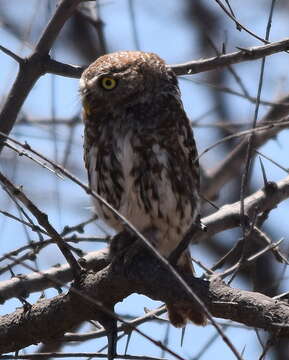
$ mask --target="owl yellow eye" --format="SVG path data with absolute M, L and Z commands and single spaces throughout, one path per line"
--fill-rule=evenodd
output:
M 108 76 L 101 78 L 100 80 L 100 84 L 103 89 L 107 90 L 111 90 L 115 88 L 117 84 L 117 82 L 114 78 L 110 77 L 106 77 Z

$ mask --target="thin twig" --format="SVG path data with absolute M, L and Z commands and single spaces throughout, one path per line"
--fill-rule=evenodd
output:
M 11 182 L 0 172 L 0 181 L 8 188 L 12 195 L 16 197 L 21 203 L 25 205 L 30 212 L 34 215 L 38 222 L 47 232 L 55 241 L 66 260 L 70 264 L 72 272 L 74 273 L 75 278 L 78 278 L 80 276 L 81 268 L 80 266 L 72 254 L 60 235 L 52 226 L 49 222 L 48 217 L 46 214 L 39 210 L 37 206 L 26 196 L 20 188 L 18 188 Z
M 237 270 L 244 266 L 246 266 L 249 264 L 254 262 L 260 257 L 269 251 L 270 251 L 275 248 L 273 247 L 278 247 L 283 240 L 284 242 L 284 239 L 283 238 L 278 241 L 277 242 L 267 246 L 263 249 L 253 255 L 248 258 L 244 259 L 244 260 L 237 263 L 222 273 L 217 275 L 222 278 L 222 279 L 233 273 Z

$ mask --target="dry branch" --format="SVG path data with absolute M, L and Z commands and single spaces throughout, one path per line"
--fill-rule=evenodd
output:
M 72 291 L 65 295 L 60 295 L 48 300 L 40 301 L 27 310 L 19 309 L 13 313 L 0 318 L 0 353 L 10 352 L 38 342 L 46 342 L 60 337 L 72 327 L 84 320 L 97 319 L 99 315 L 95 303 L 115 304 L 133 293 L 143 294 L 153 299 L 169 303 L 177 300 L 192 305 L 191 299 L 183 290 L 178 281 L 161 265 L 157 259 L 153 258 L 145 252 L 133 259 L 129 267 L 124 266 L 121 258 L 97 273 L 93 272 L 86 273 L 78 288 L 84 296 L 77 295 Z M 201 299 L 215 317 L 233 320 L 250 326 L 278 332 L 279 336 L 289 337 L 289 306 L 284 302 L 274 300 L 262 294 L 231 288 L 216 279 L 210 282 L 184 275 L 184 278 L 191 288 Z M 89 301 L 91 297 L 95 302 Z
M 51 287 L 58 287 L 54 280 L 56 279 L 59 283 L 65 284 L 72 280 L 72 274 L 68 263 L 60 266 L 56 266 L 42 272 L 32 272 L 31 274 L 18 276 L 0 283 L 0 304 L 11 298 L 16 297 L 16 298 L 25 297 L 34 292 L 38 292 Z M 85 263 L 87 268 L 97 272 L 109 264 L 108 255 L 108 249 L 102 249 L 102 250 L 91 252 L 82 258 Z
M 269 56 L 289 49 L 289 40 L 287 37 L 286 39 L 261 46 L 259 46 L 241 49 L 240 51 L 222 55 L 211 58 L 191 61 L 181 64 L 168 65 L 178 76 L 183 75 L 190 75 L 202 72 L 213 70 L 246 61 L 250 61 L 260 59 L 266 56 Z M 85 68 L 80 66 L 65 64 L 59 62 L 51 59 L 46 61 L 45 66 L 46 72 L 73 78 L 80 78 L 81 75 Z
M 206 71 L 213 70 L 230 65 L 235 64 L 246 61 L 256 60 L 279 52 L 285 51 L 289 49 L 289 40 L 287 37 L 286 39 L 276 42 L 271 43 L 266 45 L 248 48 L 241 49 L 240 51 L 222 55 L 207 59 L 198 60 L 176 65 L 171 65 L 171 67 L 177 75 L 189 75 Z
M 287 177 L 276 183 L 269 183 L 268 187 L 258 191 L 245 198 L 244 202 L 245 214 L 250 218 L 253 214 L 260 213 L 276 208 L 279 203 L 289 198 L 289 175 Z M 199 232 L 194 235 L 194 240 L 197 241 L 203 240 L 222 231 L 239 226 L 240 222 L 240 201 L 231 204 L 227 204 L 214 213 L 202 219 L 203 224 L 207 226 L 207 232 Z

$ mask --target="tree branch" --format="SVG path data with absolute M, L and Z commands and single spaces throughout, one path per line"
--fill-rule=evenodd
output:
M 72 273 L 68 264 L 54 267 L 40 273 L 38 272 L 34 272 L 30 274 L 18 276 L 0 283 L 0 303 L 4 303 L 8 299 L 15 297 L 15 298 L 26 297 L 31 293 L 41 291 L 50 287 L 58 287 L 53 280 L 56 279 L 59 283 L 65 284 L 72 280 Z M 106 248 L 98 251 L 92 252 L 82 258 L 82 264 L 85 264 L 86 268 L 97 272 L 109 264 L 108 255 L 108 249 Z
M 261 213 L 272 209 L 278 206 L 279 203 L 289 198 L 289 175 L 287 177 L 276 183 L 269 183 L 269 187 L 258 191 L 245 198 L 244 203 L 245 213 L 250 218 L 255 213 Z M 231 204 L 227 204 L 214 213 L 202 219 L 202 223 L 206 226 L 207 230 L 205 233 L 200 231 L 194 234 L 193 241 L 199 241 L 204 240 L 222 231 L 239 226 L 240 222 L 240 201 Z
M 74 294 L 73 289 L 66 295 L 60 295 L 48 300 L 43 300 L 35 304 L 27 311 L 18 308 L 14 313 L 0 317 L 0 353 L 15 351 L 31 344 L 48 341 L 60 337 L 72 327 L 82 321 L 93 319 L 97 319 L 99 315 L 94 307 L 97 302 L 115 304 L 133 293 L 139 293 L 167 303 L 176 303 L 176 298 L 181 304 L 192 305 L 191 298 L 183 290 L 177 279 L 154 258 L 145 252 L 141 255 L 135 257 L 127 268 L 120 258 L 98 273 L 88 272 L 81 282 L 78 289 L 84 295 Z M 187 275 L 183 275 L 193 292 L 203 301 L 214 316 L 239 322 L 246 325 L 272 331 L 278 331 L 279 336 L 289 337 L 289 307 L 286 303 L 272 299 L 262 294 L 231 288 L 222 282 L 216 279 L 210 282 L 192 277 Z M 94 298 L 95 304 L 90 300 Z
M 285 51 L 289 49 L 289 40 L 287 37 L 286 39 L 276 42 L 271 43 L 266 45 L 248 48 L 241 49 L 240 51 L 227 54 L 207 59 L 203 59 L 194 61 L 187 62 L 182 64 L 170 65 L 170 66 L 174 71 L 177 75 L 190 75 L 211 70 L 215 70 L 229 65 L 235 64 L 246 61 L 250 61 L 258 59 L 280 52 Z
M 242 49 L 239 51 L 214 57 L 206 59 L 191 61 L 185 63 L 168 65 L 168 67 L 173 69 L 177 76 L 186 75 L 190 75 L 202 72 L 213 70 L 246 61 L 250 61 L 262 58 L 266 56 L 269 56 L 279 52 L 285 51 L 289 49 L 289 38 L 265 45 Z M 86 67 L 74 65 L 65 64 L 52 59 L 51 59 L 45 63 L 46 72 L 64 76 L 66 77 L 79 78 Z

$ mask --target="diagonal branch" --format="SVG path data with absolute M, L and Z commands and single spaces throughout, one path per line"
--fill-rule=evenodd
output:
M 18 188 L 12 183 L 0 172 L 0 182 L 7 188 L 9 192 L 23 204 L 34 216 L 37 220 L 40 226 L 42 226 L 55 242 L 59 248 L 66 260 L 70 266 L 75 279 L 79 279 L 81 271 L 81 267 L 72 254 L 69 248 L 60 235 L 54 228 L 50 223 L 47 214 L 43 213 L 24 193 L 20 188 Z
M 22 296 L 25 297 L 34 292 L 38 292 L 51 287 L 56 287 L 55 283 L 51 279 L 55 279 L 60 283 L 64 284 L 72 280 L 72 275 L 71 270 L 68 264 L 54 267 L 40 273 L 38 272 L 33 272 L 24 276 L 14 277 L 10 280 L 2 281 L 0 284 L 0 303 L 3 303 L 7 300 L 14 297 L 18 298 Z M 92 252 L 82 258 L 82 264 L 85 264 L 86 269 L 96 271 L 96 272 L 104 268 L 109 264 L 108 253 L 108 248 Z

